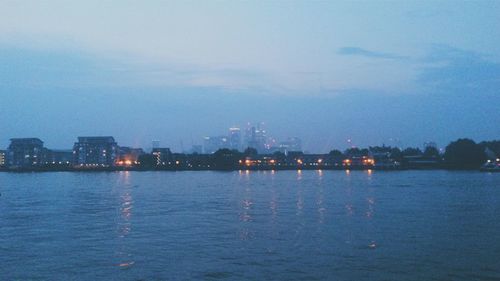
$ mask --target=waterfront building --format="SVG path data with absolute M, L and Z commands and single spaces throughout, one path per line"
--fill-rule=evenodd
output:
M 111 167 L 115 166 L 115 162 L 117 158 L 118 152 L 118 146 L 113 137 L 109 136 L 104 136 L 102 137 L 98 136 L 96 137 L 78 137 L 78 142 L 74 143 L 73 151 L 74 157 L 73 157 L 75 166 L 80 167 Z
M 342 161 L 342 166 L 347 169 L 351 168 L 356 169 L 374 168 L 376 162 L 375 161 L 371 156 L 351 156 L 349 157 L 348 157 Z
M 7 166 L 12 169 L 22 169 L 39 167 L 42 163 L 43 159 L 43 141 L 37 138 L 13 138 L 8 148 L 7 153 Z
M 0 167 L 4 167 L 6 163 L 5 158 L 6 160 L 6 151 L 4 150 L 0 150 Z
M 430 169 L 439 167 L 440 161 L 438 158 L 431 157 L 427 157 L 423 155 L 411 155 L 407 156 L 403 156 L 403 161 L 406 167 L 412 169 Z
M 163 166 L 170 165 L 173 159 L 172 157 L 172 153 L 170 149 L 171 148 L 154 148 L 152 152 L 153 157 L 155 162 L 154 164 L 157 166 Z
M 373 163 L 374 168 L 381 169 L 395 169 L 400 167 L 401 163 L 395 159 L 394 160 L 391 156 L 390 147 L 387 147 L 387 148 L 383 146 L 382 148 L 378 150 L 370 149 L 369 157 L 374 160 L 373 161 L 372 165 Z
M 118 153 L 116 164 L 119 166 L 127 166 L 136 165 L 138 162 L 140 156 L 146 153 L 144 151 L 142 148 L 120 147 L 119 146 Z
M 71 165 L 73 162 L 73 150 L 69 149 L 67 150 L 45 149 L 44 148 L 43 159 L 43 163 L 46 165 Z

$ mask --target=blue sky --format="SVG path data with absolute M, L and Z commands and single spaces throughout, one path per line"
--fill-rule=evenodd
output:
M 358 145 L 398 144 L 405 146 L 421 146 L 424 141 L 434 140 L 441 146 L 459 137 L 469 137 L 478 140 L 500 138 L 500 115 L 498 98 L 500 89 L 500 2 L 420 1 L 370 1 L 350 2 L 328 1 L 84 1 L 1 1 L 0 9 L 0 147 L 7 146 L 9 137 L 39 136 L 49 147 L 70 148 L 78 135 L 114 135 L 122 145 L 149 146 L 152 139 L 160 139 L 163 145 L 178 150 L 200 142 L 203 135 L 223 135 L 229 126 L 265 121 L 269 132 L 280 139 L 289 136 L 302 137 L 306 150 L 322 152 L 334 147 L 345 148 L 349 137 Z

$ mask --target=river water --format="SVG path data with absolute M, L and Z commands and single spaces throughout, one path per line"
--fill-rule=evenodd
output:
M 256 171 L 222 172 L 194 172 L 0 173 L 0 280 L 317 280 L 500 280 L 500 174 L 440 171 Z

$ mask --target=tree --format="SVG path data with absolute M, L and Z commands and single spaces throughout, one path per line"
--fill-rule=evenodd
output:
M 244 152 L 244 155 L 247 156 L 254 156 L 258 154 L 258 152 L 255 148 L 249 147 L 247 147 Z
M 484 148 L 482 149 L 488 149 L 494 153 L 496 157 L 500 157 L 500 140 L 496 140 L 492 141 L 484 141 L 478 144 Z
M 369 147 L 369 151 L 373 153 L 390 153 L 392 149 L 392 147 L 383 145 L 384 146 L 371 146 Z
M 422 155 L 422 151 L 418 148 L 412 148 L 411 147 L 404 149 L 402 152 L 402 156 L 420 156 Z
M 431 146 L 427 146 L 429 147 L 426 147 L 423 154 L 425 157 L 434 158 L 439 158 L 439 150 L 436 148 Z
M 350 148 L 346 150 L 344 154 L 348 156 L 359 156 L 357 157 L 364 156 L 368 156 L 369 154 L 369 150 L 365 148 L 364 149 L 360 149 L 356 147 L 352 148 Z
M 334 149 L 330 151 L 329 154 L 332 157 L 339 157 L 343 156 L 343 153 L 339 150 Z
M 391 149 L 390 154 L 390 158 L 400 162 L 403 160 L 403 156 L 402 152 L 399 148 L 395 147 Z
M 445 162 L 450 168 L 465 169 L 471 169 L 478 168 L 485 162 L 486 158 L 483 148 L 472 140 L 468 139 L 458 139 L 458 140 L 449 144 L 446 148 L 444 156 Z

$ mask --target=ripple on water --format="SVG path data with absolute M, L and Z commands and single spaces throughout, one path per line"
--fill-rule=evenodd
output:
M 400 280 L 412 275 L 414 280 L 450 279 L 455 280 L 500 280 L 500 227 L 499 188 L 492 188 L 492 182 L 500 182 L 500 176 L 466 172 L 447 173 L 428 171 L 379 172 L 309 171 L 298 171 L 231 173 L 203 172 L 171 173 L 167 172 L 91 173 L 51 173 L 18 175 L 0 172 L 2 194 L 0 206 L 0 279 L 5 280 L 177 280 L 194 279 L 263 280 Z

